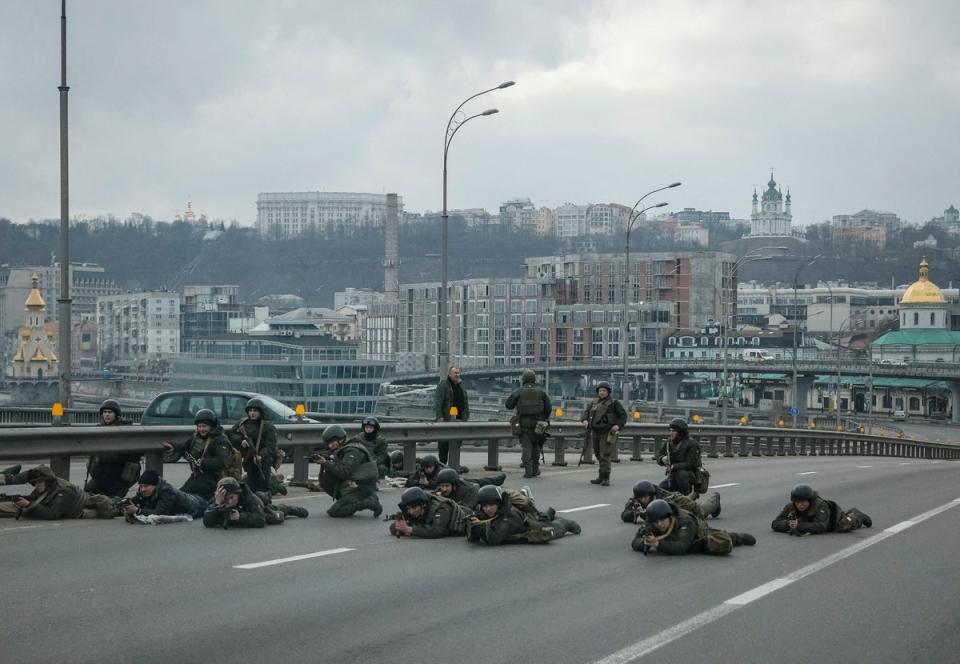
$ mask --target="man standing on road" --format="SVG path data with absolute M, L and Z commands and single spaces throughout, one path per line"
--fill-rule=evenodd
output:
M 674 418 L 669 424 L 669 439 L 664 443 L 659 452 L 657 463 L 667 468 L 667 478 L 661 482 L 660 486 L 667 490 L 674 491 L 687 495 L 692 493 L 695 482 L 695 473 L 701 464 L 701 450 L 697 441 L 689 436 L 688 423 L 682 418 Z
M 326 513 L 333 518 L 350 517 L 358 511 L 371 509 L 375 518 L 382 514 L 382 507 L 377 496 L 378 467 L 371 452 L 361 443 L 354 439 L 348 441 L 346 431 L 339 425 L 330 425 L 323 432 L 321 438 L 324 446 L 314 451 L 313 461 L 322 465 L 317 482 L 335 501 Z
M 89 457 L 87 468 L 90 478 L 83 488 L 88 494 L 101 494 L 114 497 L 122 498 L 137 481 L 141 470 L 139 453 L 113 452 L 115 453 L 102 453 Z M 122 418 L 122 411 L 117 400 L 109 399 L 102 403 L 99 410 L 100 426 L 119 426 L 130 425 L 129 421 Z
M 818 534 L 829 532 L 848 532 L 864 527 L 872 527 L 872 518 L 855 508 L 844 512 L 834 501 L 823 499 L 810 485 L 798 484 L 791 491 L 790 501 L 781 511 L 771 524 L 774 531 L 799 536 Z
M 734 547 L 744 545 L 753 546 L 756 542 L 755 537 L 747 533 L 736 533 L 710 528 L 701 520 L 667 501 L 658 499 L 651 502 L 648 506 L 645 514 L 646 526 L 639 529 L 632 543 L 633 550 L 645 553 L 653 552 L 665 555 L 684 555 L 694 553 L 703 553 L 713 555 L 728 555 Z
M 273 470 L 277 455 L 277 428 L 267 420 L 267 411 L 261 399 L 254 397 L 249 400 L 245 407 L 246 417 L 235 424 L 227 435 L 232 445 L 242 456 L 243 469 L 246 474 L 246 482 L 254 492 L 286 493 L 285 487 L 273 478 Z
M 539 462 L 552 409 L 551 400 L 545 391 L 536 384 L 536 373 L 528 368 L 523 370 L 521 378 L 521 387 L 513 392 L 505 401 L 505 408 L 517 410 L 511 422 L 521 445 L 522 453 L 522 465 L 525 470 L 523 478 L 532 478 L 540 475 Z
M 463 421 L 469 421 L 469 402 L 467 393 L 461 382 L 461 373 L 459 368 L 454 366 L 449 369 L 448 375 L 439 382 L 436 389 L 434 401 L 435 413 L 435 422 L 454 420 Z M 439 441 L 438 445 L 439 451 L 439 459 L 442 464 L 446 465 L 448 461 L 449 441 Z
M 611 469 L 611 460 L 617 452 L 617 442 L 619 431 L 625 426 L 627 419 L 627 414 L 620 402 L 611 398 L 611 385 L 607 382 L 599 382 L 596 388 L 597 397 L 582 414 L 581 421 L 584 427 L 590 434 L 593 450 L 599 466 L 599 476 L 589 482 L 609 487 Z

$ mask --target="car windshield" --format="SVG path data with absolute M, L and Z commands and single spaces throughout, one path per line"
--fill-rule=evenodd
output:
M 264 403 L 264 404 L 271 412 L 271 417 L 282 419 L 288 419 L 296 417 L 296 413 L 293 409 L 271 397 L 261 395 L 260 397 Z

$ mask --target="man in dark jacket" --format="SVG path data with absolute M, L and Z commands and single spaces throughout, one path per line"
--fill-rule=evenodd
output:
M 540 475 L 539 463 L 547 426 L 551 415 L 552 407 L 550 396 L 536 384 L 536 373 L 530 368 L 522 370 L 521 387 L 513 392 L 505 401 L 505 408 L 517 410 L 512 422 L 521 445 L 522 453 L 521 464 L 525 470 L 524 478 L 532 478 Z
M 447 376 L 438 383 L 435 393 L 434 400 L 435 421 L 447 421 L 456 420 L 465 421 L 469 420 L 469 402 L 467 393 L 461 382 L 461 373 L 459 367 L 450 367 Z M 446 464 L 448 460 L 449 441 L 438 441 L 440 463 Z
M 118 515 L 118 502 L 116 498 L 99 494 L 88 495 L 79 487 L 62 478 L 56 477 L 49 466 L 41 465 L 24 472 L 19 472 L 20 466 L 4 470 L 0 477 L 0 485 L 31 484 L 34 490 L 27 496 L 21 496 L 13 501 L 0 502 L 0 517 L 30 518 L 44 520 L 52 520 L 82 518 L 97 518 L 110 519 Z
M 213 412 L 208 409 L 200 409 L 195 416 L 196 431 L 192 437 L 177 445 L 171 442 L 162 443 L 168 451 L 164 458 L 164 462 L 173 463 L 183 457 L 191 464 L 191 477 L 182 485 L 181 490 L 199 496 L 209 502 L 214 496 L 218 481 L 226 475 L 238 475 L 241 470 L 238 463 L 238 457 Z
M 719 493 L 713 492 L 703 499 L 696 501 L 690 497 L 681 493 L 668 491 L 649 481 L 644 480 L 637 483 L 633 489 L 633 497 L 627 501 L 621 515 L 622 521 L 626 523 L 640 523 L 645 521 L 645 511 L 650 502 L 656 499 L 665 500 L 701 519 L 718 516 L 721 510 Z
M 153 515 L 173 516 L 186 514 L 196 518 L 202 517 L 207 507 L 207 501 L 197 495 L 188 493 L 175 488 L 168 482 L 160 477 L 156 471 L 148 470 L 141 475 L 137 494 L 123 508 L 124 514 L 129 520 L 136 515 L 148 516 Z
M 382 507 L 377 496 L 378 468 L 372 454 L 363 444 L 353 439 L 348 442 L 346 431 L 339 425 L 330 425 L 323 432 L 321 438 L 324 445 L 314 451 L 313 461 L 322 465 L 317 482 L 335 501 L 326 513 L 333 518 L 350 517 L 358 511 L 371 509 L 375 518 L 382 514 Z
M 225 477 L 218 481 L 214 494 L 213 500 L 207 507 L 203 515 L 203 523 L 205 527 L 212 528 L 219 527 L 225 529 L 236 527 L 245 528 L 263 528 L 266 523 L 263 503 L 248 487 L 232 477 Z
M 388 452 L 388 446 L 386 438 L 380 435 L 380 424 L 378 418 L 371 416 L 363 417 L 362 424 L 362 431 L 351 439 L 361 443 L 371 452 L 377 464 L 379 478 L 385 478 L 390 467 L 390 456 Z
M 437 490 L 438 474 L 448 467 L 441 463 L 435 455 L 427 455 L 418 460 L 416 470 L 408 476 L 406 486 L 408 488 L 417 486 L 427 491 Z M 493 476 L 471 478 L 470 482 L 477 486 L 496 485 L 502 485 L 506 478 L 505 474 L 501 473 Z
M 227 434 L 232 446 L 241 454 L 243 470 L 246 474 L 246 482 L 254 492 L 286 493 L 285 488 L 273 478 L 273 470 L 277 455 L 277 431 L 275 426 L 268 421 L 267 411 L 261 399 L 254 397 L 249 400 L 245 407 L 246 417 L 235 424 Z
M 661 483 L 662 488 L 688 495 L 692 492 L 695 482 L 695 473 L 701 464 L 701 450 L 697 441 L 689 436 L 689 431 L 687 423 L 683 418 L 674 418 L 669 425 L 669 439 L 662 445 L 656 463 L 667 468 L 667 477 Z
M 545 513 L 539 512 L 530 498 L 521 493 L 494 486 L 485 486 L 478 491 L 478 502 L 479 510 L 468 524 L 467 537 L 468 541 L 496 545 L 511 543 L 544 543 L 563 537 L 566 533 L 580 534 L 581 528 L 575 521 L 556 516 L 555 510 L 551 508 Z
M 100 494 L 122 498 L 137 481 L 140 475 L 140 453 L 132 453 L 114 452 L 95 455 L 89 458 L 87 467 L 90 479 L 86 483 L 84 489 L 88 494 Z M 119 403 L 111 398 L 102 403 L 99 410 L 100 426 L 121 426 L 130 425 L 129 421 L 122 419 L 122 413 Z
M 798 484 L 791 491 L 790 501 L 781 511 L 771 524 L 773 531 L 799 536 L 818 534 L 829 532 L 847 532 L 864 527 L 872 527 L 872 518 L 855 508 L 844 512 L 835 502 L 824 499 L 810 486 L 805 484 Z
M 411 537 L 431 539 L 464 534 L 466 522 L 469 513 L 452 500 L 438 495 L 432 495 L 417 487 L 412 487 L 404 490 L 398 505 L 400 509 L 389 529 L 391 534 L 397 537 Z
M 596 388 L 597 397 L 586 409 L 582 414 L 581 421 L 584 427 L 590 434 L 593 450 L 599 466 L 599 476 L 590 483 L 605 486 L 609 486 L 611 471 L 611 461 L 618 452 L 617 441 L 619 431 L 625 426 L 627 419 L 626 412 L 621 404 L 611 397 L 611 385 L 606 382 L 599 382 Z
M 436 476 L 436 489 L 435 494 L 451 500 L 472 512 L 476 510 L 479 486 L 472 482 L 464 481 L 453 468 L 443 468 Z
M 753 546 L 756 542 L 755 538 L 747 533 L 735 533 L 710 528 L 701 520 L 667 501 L 658 499 L 651 502 L 645 512 L 646 526 L 639 529 L 632 543 L 632 548 L 645 554 L 651 552 L 667 555 L 684 555 L 692 553 L 704 553 L 712 555 L 728 555 L 733 547 L 744 545 Z

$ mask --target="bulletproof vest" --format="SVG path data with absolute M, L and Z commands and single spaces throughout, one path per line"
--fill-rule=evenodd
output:
M 516 407 L 516 412 L 518 416 L 535 416 L 539 417 L 543 415 L 544 406 L 540 388 L 533 385 L 526 385 L 521 388 Z

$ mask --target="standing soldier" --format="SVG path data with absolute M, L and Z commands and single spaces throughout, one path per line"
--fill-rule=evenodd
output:
M 695 484 L 695 474 L 701 463 L 701 450 L 697 441 L 689 436 L 689 431 L 687 423 L 683 418 L 675 418 L 669 424 L 669 440 L 661 447 L 657 461 L 659 465 L 667 467 L 667 478 L 660 483 L 662 488 L 688 495 L 692 492 Z
M 194 417 L 196 430 L 193 436 L 178 444 L 167 442 L 162 444 L 168 451 L 164 458 L 164 462 L 174 462 L 184 457 L 191 465 L 191 477 L 182 485 L 181 490 L 199 496 L 208 502 L 213 499 L 219 480 L 228 475 L 234 476 L 240 474 L 239 454 L 236 454 L 212 410 L 200 409 Z
M 627 422 L 627 415 L 622 405 L 611 397 L 611 385 L 607 382 L 599 382 L 596 388 L 597 397 L 582 414 L 581 421 L 585 429 L 590 432 L 593 450 L 599 465 L 599 476 L 589 482 L 608 487 L 611 471 L 611 460 L 617 452 L 617 443 L 618 433 Z
M 382 507 L 376 495 L 378 474 L 377 466 L 370 451 L 362 444 L 355 439 L 348 441 L 346 431 L 339 425 L 330 425 L 323 432 L 321 437 L 324 447 L 314 450 L 313 461 L 321 464 L 321 469 L 318 479 L 319 484 L 335 501 L 326 513 L 333 518 L 350 517 L 359 510 L 371 509 L 375 518 L 382 514 Z
M 855 508 L 845 512 L 833 501 L 822 498 L 810 485 L 798 484 L 791 491 L 790 502 L 781 511 L 771 524 L 774 531 L 800 536 L 833 532 L 847 532 L 864 527 L 872 527 L 872 518 Z
M 128 491 L 139 479 L 141 470 L 139 453 L 103 453 L 89 457 L 87 468 L 90 479 L 85 484 L 84 488 L 87 493 L 104 495 L 121 498 L 125 496 Z M 102 403 L 99 410 L 100 426 L 123 426 L 131 423 L 123 418 L 119 403 L 111 398 Z
M 447 421 L 454 420 L 465 421 L 469 420 L 469 403 L 466 390 L 462 386 L 460 368 L 451 366 L 447 376 L 438 383 L 435 393 L 434 403 L 435 413 L 435 421 Z M 439 441 L 438 446 L 440 463 L 447 464 L 448 459 L 449 441 Z
M 390 464 L 390 457 L 387 447 L 387 441 L 384 437 L 380 435 L 380 424 L 377 418 L 372 416 L 363 417 L 362 424 L 362 431 L 351 439 L 362 443 L 373 455 L 378 467 L 379 479 L 386 477 Z
M 280 483 L 273 479 L 273 469 L 277 454 L 277 431 L 275 426 L 268 421 L 267 411 L 261 399 L 254 397 L 248 401 L 245 407 L 246 417 L 235 424 L 228 433 L 229 439 L 235 449 L 241 454 L 243 470 L 246 474 L 246 481 L 253 492 L 286 493 L 280 490 Z
M 521 387 L 513 392 L 505 401 L 505 408 L 516 409 L 516 414 L 511 420 L 522 448 L 522 465 L 525 469 L 524 478 L 532 478 L 540 475 L 539 462 L 552 407 L 550 398 L 545 391 L 536 384 L 536 373 L 530 368 L 522 370 Z

